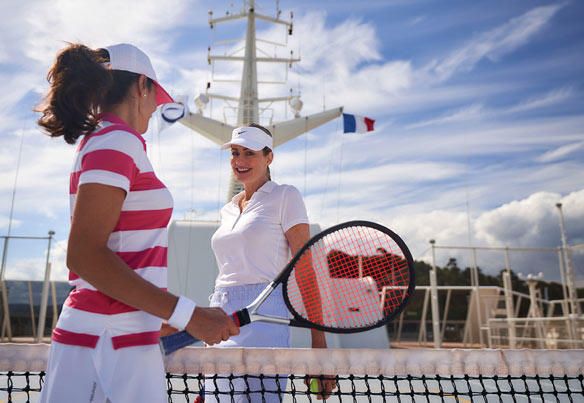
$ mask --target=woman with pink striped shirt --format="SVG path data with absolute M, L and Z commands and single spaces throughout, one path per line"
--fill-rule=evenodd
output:
M 100 402 L 105 403 L 152 402 L 161 403 L 167 401 L 163 362 L 158 343 L 162 321 L 167 320 L 172 327 L 183 329 L 209 344 L 216 344 L 238 334 L 239 329 L 222 309 L 197 307 L 187 298 L 174 296 L 166 290 L 167 256 L 167 225 L 172 214 L 173 200 L 166 187 L 156 176 L 146 154 L 146 144 L 142 134 L 147 130 L 150 117 L 159 105 L 173 100 L 160 85 L 148 56 L 134 45 L 120 44 L 96 50 L 73 43 L 60 52 L 48 75 L 50 90 L 38 110 L 42 114 L 38 124 L 52 137 L 63 137 L 68 144 L 75 144 L 80 138 L 70 179 L 71 230 L 68 243 L 67 262 L 70 284 L 74 287 L 66 301 L 53 334 L 46 379 L 40 402 Z

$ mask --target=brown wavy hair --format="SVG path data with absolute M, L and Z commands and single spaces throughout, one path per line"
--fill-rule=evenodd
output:
M 63 136 L 65 141 L 70 144 L 74 144 L 80 136 L 92 132 L 99 122 L 98 114 L 106 108 L 119 104 L 125 100 L 130 88 L 139 78 L 138 74 L 125 71 L 109 70 L 103 65 L 111 60 L 107 49 L 99 49 L 93 50 L 82 44 L 70 44 L 59 52 L 54 63 L 47 74 L 47 79 L 50 85 L 49 91 L 35 111 L 43 113 L 37 122 L 51 138 Z M 149 78 L 146 85 L 151 89 L 153 82 Z

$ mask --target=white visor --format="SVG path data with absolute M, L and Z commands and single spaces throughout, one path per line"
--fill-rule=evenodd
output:
M 149 57 L 140 49 L 133 45 L 122 43 L 105 47 L 109 54 L 110 61 L 104 64 L 106 68 L 113 70 L 121 70 L 144 75 L 154 81 L 156 92 L 156 99 L 157 105 L 175 102 L 167 92 L 159 83 L 155 72 Z
M 259 151 L 267 147 L 271 150 L 273 150 L 273 138 L 259 128 L 253 127 L 245 126 L 236 128 L 232 132 L 232 137 L 230 142 L 223 144 L 221 148 L 226 149 L 233 145 L 238 145 L 255 151 Z

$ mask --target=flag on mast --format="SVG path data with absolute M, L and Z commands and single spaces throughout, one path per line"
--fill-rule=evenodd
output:
M 363 133 L 375 130 L 374 127 L 375 120 L 370 118 L 357 115 L 343 113 L 344 133 Z
M 186 102 L 184 103 L 168 103 L 164 104 L 157 108 L 155 114 L 159 133 L 171 126 L 176 122 L 183 118 L 187 112 Z

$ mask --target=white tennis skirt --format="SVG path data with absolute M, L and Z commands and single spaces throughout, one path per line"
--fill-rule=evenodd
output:
M 145 402 L 167 403 L 168 399 L 163 361 L 159 345 L 134 346 L 114 350 L 111 339 L 106 331 L 101 336 L 95 348 L 67 345 L 52 341 L 47 369 L 47 376 L 42 390 L 40 403 L 143 403 Z

